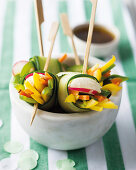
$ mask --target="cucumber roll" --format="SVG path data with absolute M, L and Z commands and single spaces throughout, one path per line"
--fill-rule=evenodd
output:
M 20 61 L 14 64 L 12 72 L 13 74 L 13 81 L 12 81 L 14 86 L 18 92 L 19 94 L 19 98 L 32 105 L 38 103 L 38 107 L 43 110 L 48 110 L 48 111 L 53 107 L 56 102 L 57 95 L 58 81 L 55 75 L 59 72 L 61 71 L 61 66 L 57 59 L 51 59 L 48 70 L 48 72 L 43 71 L 46 60 L 46 57 L 34 56 L 28 61 Z
M 46 72 L 45 73 L 41 72 L 33 72 L 35 73 L 31 73 L 26 76 L 23 85 L 24 83 L 24 89 L 20 89 L 19 93 L 20 99 L 24 100 L 25 101 L 30 104 L 33 104 L 38 103 L 39 108 L 43 110 L 48 110 L 48 111 L 54 106 L 56 102 L 57 90 L 57 79 L 52 73 Z
M 30 58 L 29 62 L 32 62 L 35 67 L 35 71 L 43 71 L 44 69 L 44 68 L 47 58 L 42 56 L 33 56 L 35 57 Z M 62 71 L 61 65 L 59 61 L 57 60 L 59 59 L 52 58 L 50 61 L 49 65 L 48 70 L 50 73 L 55 74 L 60 73 L 58 72 Z
M 60 79 L 58 93 L 58 100 L 61 107 L 67 112 L 84 112 L 89 111 L 91 107 L 98 103 L 97 99 L 95 99 L 94 95 L 98 93 L 101 93 L 101 87 L 97 79 L 94 77 L 87 74 L 70 73 L 66 75 L 65 75 Z
M 63 75 L 61 79 L 60 78 L 58 93 L 58 100 L 60 105 L 64 110 L 64 111 L 73 113 L 76 112 L 86 112 L 92 110 L 97 111 L 101 111 L 105 108 L 106 109 L 118 109 L 118 106 L 116 105 L 109 99 L 111 95 L 111 91 L 107 89 L 103 89 L 100 84 L 98 80 L 93 76 L 86 74 L 75 73 L 71 72 L 72 73 L 68 73 L 65 75 Z M 61 75 L 60 72 L 59 75 Z

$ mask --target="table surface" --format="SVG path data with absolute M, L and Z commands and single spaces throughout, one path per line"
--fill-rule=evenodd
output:
M 35 17 L 33 7 L 33 0 L 1 0 L 0 3 L 0 118 L 4 124 L 2 128 L 0 128 L 0 160 L 7 157 L 17 157 L 17 155 L 10 155 L 3 151 L 3 146 L 5 142 L 11 140 L 20 141 L 24 146 L 24 150 L 31 148 L 37 151 L 40 156 L 36 170 L 56 170 L 56 161 L 61 159 L 70 158 L 76 162 L 75 168 L 78 170 L 120 170 L 124 169 L 129 170 L 136 170 L 136 133 L 135 129 L 136 125 L 136 76 L 136 67 L 135 63 L 136 55 L 136 48 L 135 34 L 129 14 L 125 5 L 122 0 L 99 0 L 96 15 L 96 22 L 108 25 L 116 25 L 120 31 L 121 37 L 117 51 L 114 53 L 118 59 L 116 63 L 120 71 L 120 74 L 129 76 L 129 81 L 123 84 L 123 91 L 122 100 L 118 115 L 115 123 L 106 135 L 98 141 L 92 145 L 82 149 L 73 151 L 57 151 L 42 146 L 31 139 L 29 137 L 23 130 L 18 123 L 14 115 L 14 110 L 12 110 L 10 103 L 8 88 L 9 78 L 10 80 L 12 66 L 15 61 L 22 60 L 28 60 L 30 56 L 38 55 L 39 51 L 37 39 L 37 34 L 35 24 Z M 84 22 L 89 21 L 90 15 L 90 9 L 91 5 L 89 0 L 53 0 L 47 1 L 43 1 L 44 8 L 45 22 L 42 27 L 45 55 L 47 55 L 49 47 L 49 43 L 47 41 L 48 33 L 52 22 L 59 19 L 59 15 L 62 11 L 68 13 L 70 20 L 71 27 Z M 63 35 L 61 25 L 57 37 L 53 53 L 57 53 L 72 52 L 67 38 Z

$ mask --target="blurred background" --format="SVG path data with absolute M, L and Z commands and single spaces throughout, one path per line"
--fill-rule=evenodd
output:
M 32 45 L 38 46 L 36 40 L 37 36 L 35 28 L 35 19 L 33 7 L 33 0 L 26 1 L 28 0 L 1 0 L 1 11 L 0 15 L 1 19 L 0 27 L 1 37 L 2 42 L 2 33 L 4 21 L 6 16 L 5 15 L 7 9 L 6 2 L 10 3 L 8 8 L 14 11 L 10 11 L 14 18 L 13 19 L 11 15 L 12 25 L 14 32 L 14 49 L 15 53 L 14 57 L 16 61 L 16 54 L 18 57 L 18 51 L 20 51 L 19 56 L 20 58 L 25 59 L 25 57 L 33 55 L 38 55 L 38 52 L 33 51 L 31 55 L 30 53 Z M 114 25 L 119 29 L 119 32 L 123 31 L 130 40 L 130 42 L 134 47 L 135 39 L 135 28 L 136 24 L 135 13 L 135 0 L 122 0 L 118 1 L 106 0 L 98 0 L 98 3 L 96 15 L 96 23 L 111 27 Z M 80 24 L 84 24 L 85 22 L 89 22 L 91 11 L 91 4 L 89 0 L 73 0 L 75 1 L 70 0 L 64 1 L 66 0 L 51 0 L 49 1 L 43 0 L 45 22 L 42 26 L 42 29 L 44 45 L 45 54 L 47 54 L 49 49 L 48 36 L 49 30 L 52 22 L 60 19 L 60 13 L 67 13 L 69 18 L 70 24 L 72 28 Z M 66 52 L 72 52 L 71 47 L 70 49 L 70 44 L 66 38 L 63 33 L 60 25 L 59 33 L 58 34 L 53 53 Z M 78 52 L 81 53 L 80 49 L 77 49 Z M 13 7 L 15 9 L 12 9 L 12 5 Z
M 35 17 L 33 5 L 33 0 L 1 0 L 1 6 L 0 19 L 1 17 L 0 30 L 1 38 L 0 42 L 0 46 L 2 45 L 2 41 L 3 35 L 2 37 L 5 21 L 9 18 L 6 18 L 7 12 L 8 7 L 12 16 L 10 16 L 10 22 L 12 22 L 11 26 L 13 30 L 14 50 L 14 58 L 15 62 L 19 58 L 24 59 L 30 56 L 39 54 L 37 40 L 37 35 L 35 23 Z M 110 28 L 109 31 L 112 31 L 113 26 L 116 26 L 118 30 L 121 34 L 121 41 L 125 37 L 127 37 L 133 48 L 135 45 L 135 30 L 136 26 L 135 11 L 135 0 L 122 0 L 118 1 L 108 0 L 98 0 L 97 10 L 96 15 L 96 20 L 95 20 L 97 24 L 101 24 L 105 26 Z M 73 0 L 75 1 L 69 0 L 51 0 L 49 1 L 43 0 L 44 12 L 45 22 L 42 26 L 42 31 L 44 46 L 45 55 L 47 55 L 49 47 L 48 38 L 49 30 L 52 22 L 56 20 L 60 20 L 60 13 L 67 13 L 72 28 L 84 23 L 89 22 L 91 11 L 91 4 L 89 0 Z M 61 24 L 57 38 L 53 52 L 54 53 L 67 52 L 71 53 L 72 51 L 70 42 L 64 34 L 63 34 Z M 117 46 L 111 52 L 106 54 L 108 58 L 112 54 L 116 54 Z M 101 57 L 105 57 L 106 55 L 98 55 L 94 52 L 93 48 L 91 55 Z M 84 51 L 80 49 L 77 44 L 77 50 L 79 54 L 84 53 Z M 8 1 L 8 6 L 6 5 Z M 10 36 L 8 39 L 10 40 Z

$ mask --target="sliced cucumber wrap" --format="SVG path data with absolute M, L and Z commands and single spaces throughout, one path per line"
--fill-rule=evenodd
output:
M 83 65 L 72 65 L 74 66 L 70 66 L 66 68 L 66 71 L 73 72 L 80 72 L 81 73 L 83 69 Z
M 67 66 L 65 70 L 69 72 L 78 72 L 82 73 L 83 67 L 83 65 L 75 65 L 71 66 Z M 89 69 L 89 68 L 90 67 L 86 68 Z
M 69 95 L 68 92 L 68 86 L 70 81 L 79 77 L 88 77 L 88 78 L 96 80 L 98 82 L 96 78 L 92 76 L 86 74 L 82 74 L 78 73 L 75 75 L 75 73 L 70 73 L 66 75 L 61 78 L 59 83 L 58 96 L 58 101 L 61 107 L 67 112 L 72 112 L 70 113 L 77 112 L 83 112 L 90 111 L 90 109 L 87 109 L 81 108 L 77 106 L 75 105 L 77 104 L 65 102 L 66 97 Z
M 48 111 L 55 106 L 57 101 L 56 102 L 57 96 L 58 85 L 58 81 L 56 77 L 56 76 L 49 72 L 47 73 L 50 74 L 52 76 L 53 80 L 53 85 L 52 94 L 49 99 L 48 102 L 47 102 L 42 105 L 39 104 L 38 106 L 39 108 L 40 109 Z
M 19 74 L 15 76 L 14 77 L 13 84 L 17 85 L 18 84 L 23 84 L 25 77 L 30 73 L 36 72 L 40 72 L 43 71 L 46 60 L 46 58 L 45 57 L 37 56 L 33 56 L 35 57 L 30 58 L 29 62 L 26 64 L 24 66 L 20 74 Z M 54 74 L 56 75 L 58 73 L 62 71 L 61 65 L 57 59 L 51 59 L 48 69 L 49 72 Z
M 35 71 L 35 67 L 33 63 L 34 62 L 28 61 L 30 62 L 26 63 L 22 69 L 21 74 L 20 72 L 20 77 L 23 77 L 24 75 L 29 73 Z
M 128 79 L 128 77 L 118 75 L 114 74 L 110 76 L 103 81 L 104 86 L 105 85 L 111 83 L 111 80 L 115 78 L 119 78 L 123 81 L 120 82 L 127 81 Z
M 35 66 L 36 71 L 43 71 L 44 70 L 44 66 L 47 58 L 45 57 L 39 56 L 35 56 L 29 59 L 31 60 L 29 61 L 33 62 L 33 63 Z M 59 59 L 53 59 L 53 57 L 50 61 L 48 69 L 48 71 L 54 74 L 56 74 L 62 71 L 61 65 L 58 60 Z

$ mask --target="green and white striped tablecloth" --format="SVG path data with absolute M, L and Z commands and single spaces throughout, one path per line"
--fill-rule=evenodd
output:
M 11 71 L 13 63 L 18 60 L 25 60 L 34 55 L 38 55 L 39 53 L 36 28 L 35 23 L 35 18 L 32 0 L 0 0 L 0 119 L 3 120 L 4 126 L 0 130 L 0 160 L 10 156 L 17 156 L 7 154 L 3 149 L 3 145 L 6 141 L 13 140 L 20 141 L 24 146 L 24 150 L 31 148 L 37 151 L 40 156 L 36 170 L 56 170 L 56 161 L 62 159 L 68 158 L 73 159 L 76 163 L 76 170 L 123 170 L 123 169 L 130 170 L 136 170 L 136 130 L 135 132 L 136 124 L 136 63 L 136 43 L 134 30 L 127 10 L 121 0 L 98 0 L 98 5 L 96 17 L 97 22 L 105 24 L 115 24 L 120 31 L 121 37 L 118 49 L 115 53 L 117 57 L 117 65 L 119 68 L 121 74 L 129 76 L 129 81 L 123 85 L 123 92 L 121 105 L 116 122 L 104 137 L 92 145 L 82 149 L 73 151 L 58 151 L 46 148 L 37 143 L 28 136 L 19 125 L 10 104 L 8 86 L 11 75 Z M 65 1 L 59 0 L 43 0 L 44 8 L 45 20 L 42 29 L 45 53 L 48 54 L 49 44 L 47 41 L 48 34 L 51 23 L 55 20 L 59 20 L 59 15 L 62 11 L 68 13 L 71 26 L 88 21 L 90 17 L 90 13 L 91 5 L 89 0 L 69 0 Z M 62 32 L 61 26 L 57 37 L 53 53 L 66 52 L 72 52 L 67 39 Z

